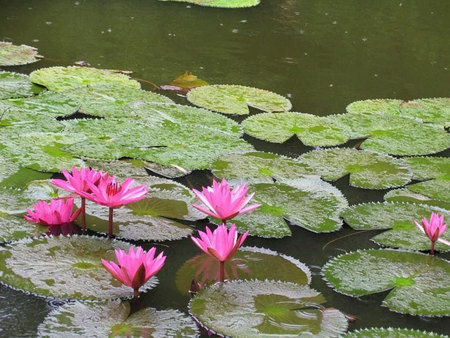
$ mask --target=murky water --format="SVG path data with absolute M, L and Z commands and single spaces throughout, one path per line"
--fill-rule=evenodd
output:
M 35 64 L 6 69 L 26 73 L 38 68 L 57 65 L 68 65 L 75 61 L 87 61 L 96 67 L 132 70 L 135 77 L 162 85 L 188 70 L 211 83 L 239 84 L 268 89 L 289 97 L 293 104 L 293 111 L 322 115 L 343 112 L 347 104 L 358 99 L 377 98 L 399 98 L 404 99 L 449 96 L 450 74 L 450 2 L 446 0 L 384 0 L 372 1 L 350 0 L 263 0 L 260 6 L 248 9 L 228 10 L 198 7 L 180 3 L 160 2 L 156 0 L 58 0 L 24 0 L 12 1 L 0 0 L 0 40 L 36 46 L 45 59 Z M 311 267 L 314 274 L 312 286 L 323 293 L 328 301 L 326 305 L 355 315 L 359 318 L 349 329 L 374 326 L 388 326 L 417 328 L 449 333 L 450 319 L 429 319 L 398 314 L 380 306 L 384 294 L 355 299 L 334 293 L 320 278 L 320 267 L 332 256 L 359 248 L 376 247 L 369 240 L 373 233 L 356 233 L 346 228 L 335 234 L 317 235 L 293 226 L 293 237 L 280 240 L 249 239 L 246 244 L 266 247 L 296 257 Z M 0 286 L 0 305 L 14 309 L 0 321 L 0 336 L 34 336 L 38 325 L 52 307 L 44 300 Z M 185 261 L 198 253 L 198 249 L 187 239 L 160 245 L 168 255 L 166 267 L 159 273 L 160 285 L 143 296 L 143 303 L 161 309 L 174 307 L 185 311 L 188 298 L 180 294 L 175 285 L 175 273 Z M 351 204 L 381 199 L 385 191 L 375 192 L 348 187 L 348 177 L 333 184 L 344 192 Z M 310 149 L 295 139 L 281 145 L 274 145 L 246 137 L 258 149 L 296 156 Z M 203 171 L 184 179 L 182 183 L 207 184 Z M 186 104 L 185 100 L 172 94 L 172 98 Z M 143 84 L 147 90 L 153 87 Z

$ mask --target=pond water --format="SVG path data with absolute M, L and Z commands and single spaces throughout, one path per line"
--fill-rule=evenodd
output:
M 448 97 L 450 80 L 450 2 L 446 0 L 387 0 L 369 1 L 347 0 L 265 0 L 257 7 L 245 9 L 227 9 L 205 8 L 183 3 L 161 2 L 154 0 L 73 0 L 69 1 L 31 0 L 12 1 L 0 0 L 0 40 L 35 46 L 46 59 L 34 64 L 4 69 L 28 74 L 38 68 L 69 64 L 81 60 L 89 62 L 93 67 L 129 70 L 134 72 L 133 76 L 162 85 L 188 70 L 212 84 L 239 84 L 270 90 L 290 98 L 294 111 L 319 115 L 344 112 L 346 105 L 355 100 L 374 98 L 392 98 L 409 99 L 429 97 Z M 356 316 L 358 320 L 350 325 L 350 329 L 375 326 L 416 328 L 450 334 L 450 319 L 426 318 L 398 314 L 380 306 L 384 293 L 357 299 L 338 294 L 326 285 L 320 275 L 320 268 L 330 257 L 360 248 L 378 247 L 369 240 L 374 233 L 356 233 L 346 226 L 339 233 L 317 234 L 292 226 L 293 236 L 281 240 L 249 238 L 245 244 L 268 248 L 295 257 L 309 266 L 313 272 L 312 287 L 322 292 L 327 300 L 326 305 Z M 178 291 L 175 284 L 176 273 L 183 263 L 200 252 L 189 239 L 159 244 L 168 256 L 166 265 L 159 275 L 160 285 L 142 296 L 143 304 L 161 309 L 173 308 L 185 311 L 189 298 Z M 0 336 L 34 336 L 37 328 L 49 311 L 59 304 L 0 286 L 0 303 L 2 307 L 14 303 L 16 309 L 1 319 Z M 295 138 L 283 144 L 272 144 L 244 136 L 256 149 L 294 156 L 311 150 Z M 346 177 L 332 184 L 343 192 L 351 204 L 382 200 L 385 191 L 372 191 L 350 187 Z M 192 174 L 178 181 L 196 187 L 209 184 L 208 172 L 204 171 Z M 171 93 L 164 93 L 179 103 L 188 104 L 184 98 Z M 143 83 L 144 88 L 151 90 L 153 86 Z M 149 248 L 149 243 L 138 243 Z

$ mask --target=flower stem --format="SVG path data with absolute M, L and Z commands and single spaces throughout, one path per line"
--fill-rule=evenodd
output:
M 84 233 L 86 230 L 86 213 L 85 209 L 86 201 L 85 197 L 81 197 L 81 207 L 82 211 L 81 212 L 82 230 Z
M 108 236 L 110 239 L 113 235 L 113 208 L 110 207 L 109 210 L 109 215 L 108 232 Z
M 225 265 L 223 264 L 226 262 L 219 261 L 220 265 L 219 276 L 220 282 L 224 282 L 225 269 Z
M 139 289 L 137 288 L 135 289 L 134 290 L 134 298 L 136 298 L 136 300 L 139 296 Z
M 431 241 L 431 255 L 434 255 L 434 251 L 435 243 L 434 241 Z

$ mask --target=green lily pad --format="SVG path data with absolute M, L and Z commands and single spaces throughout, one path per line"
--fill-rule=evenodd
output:
M 99 69 L 87 67 L 76 67 L 72 66 L 68 67 L 62 67 L 58 66 L 56 67 L 42 68 L 32 72 L 30 78 L 32 82 L 46 87 L 50 90 L 55 91 L 60 91 L 72 89 L 79 86 L 102 84 L 111 84 L 140 89 L 140 83 L 134 80 L 132 80 L 126 75 L 110 70 Z
M 383 305 L 394 311 L 413 315 L 432 316 L 450 316 L 450 263 L 446 261 L 430 255 L 396 250 L 382 249 L 378 250 L 361 250 L 336 257 L 327 262 L 322 270 L 322 274 L 329 284 L 338 292 L 352 296 L 363 296 L 391 290 L 383 301 Z
M 293 107 L 290 101 L 282 96 L 266 90 L 243 86 L 235 85 L 212 85 L 208 86 L 203 86 L 195 88 L 189 91 L 186 98 L 195 105 L 215 111 L 227 114 L 248 115 L 249 111 L 248 106 L 267 112 L 281 112 L 290 110 Z M 232 3 L 233 1 L 220 0 L 223 4 L 228 3 Z
M 409 158 L 404 158 L 404 160 L 410 167 L 413 171 L 413 178 L 417 180 L 423 180 L 435 178 L 446 178 L 450 179 L 450 158 L 446 157 L 411 157 Z
M 342 335 L 341 338 L 417 338 L 426 338 L 433 337 L 437 338 L 439 337 L 444 338 L 448 338 L 448 336 L 428 331 L 423 331 L 411 329 L 397 328 L 369 328 L 352 331 Z
M 102 169 L 104 171 L 121 178 L 127 178 L 131 176 L 136 177 L 144 176 L 142 177 L 148 176 L 148 175 L 145 169 L 147 162 L 142 161 L 138 160 L 118 160 L 109 162 L 94 160 L 87 160 L 86 163 L 87 166 L 98 170 Z
M 28 76 L 29 75 L 19 74 L 17 73 L 0 71 L 0 100 L 12 98 L 33 96 L 32 85 Z
M 420 223 L 424 217 L 428 219 L 433 211 L 445 216 L 446 219 L 450 219 L 450 211 L 427 205 L 406 203 L 390 202 L 382 203 L 366 203 L 352 206 L 345 210 L 341 215 L 347 224 L 356 230 L 372 230 L 391 229 L 381 233 L 372 238 L 373 241 L 380 245 L 411 250 L 430 250 L 430 241 L 427 236 L 420 232 L 413 223 L 414 218 Z M 446 245 L 436 242 L 436 249 L 440 251 L 449 251 L 450 247 Z M 447 240 L 450 240 L 450 232 L 445 232 L 442 237 Z
M 187 73 L 182 74 L 172 81 L 171 81 L 169 85 L 161 86 L 160 88 L 164 90 L 176 90 L 184 92 L 187 92 L 193 88 L 202 86 L 209 85 L 209 83 L 199 78 L 195 75 L 190 72 L 185 72 Z
M 22 188 L 28 184 L 33 181 L 40 180 L 46 180 L 52 177 L 52 173 L 47 173 L 41 172 L 26 168 L 20 167 L 15 173 L 7 177 L 2 180 L 0 179 L 0 188 Z M 1 164 L 1 159 L 0 162 Z
M 225 279 L 230 280 L 249 280 L 253 279 L 262 280 L 275 280 L 296 283 L 300 285 L 308 285 L 311 281 L 311 273 L 308 267 L 299 261 L 293 258 L 265 248 L 247 247 L 242 247 L 234 254 L 233 258 L 225 262 Z M 177 271 L 176 284 L 178 289 L 182 294 L 187 294 L 192 280 L 194 279 L 203 285 L 207 285 L 216 282 L 219 278 L 219 262 L 214 258 L 205 254 L 200 254 L 185 262 L 183 266 Z
M 28 133 L 20 135 L 0 135 L 0 148 L 2 149 L 3 155 L 25 167 L 36 170 L 48 172 L 60 172 L 61 169 L 70 169 L 74 166 L 79 167 L 84 166 L 81 160 L 75 158 L 67 152 L 63 151 L 63 147 L 83 140 L 83 135 L 37 132 L 35 133 Z
M 102 265 L 101 258 L 108 260 L 115 260 L 114 249 L 128 250 L 130 244 L 124 242 L 86 236 L 78 236 L 66 237 L 60 236 L 58 237 L 45 237 L 19 241 L 0 248 L 0 281 L 14 288 L 33 293 L 38 295 L 66 299 L 112 299 L 129 297 L 133 296 L 133 290 L 117 281 Z M 156 277 L 152 277 L 140 290 L 144 291 L 154 287 L 157 281 Z
M 434 179 L 436 180 L 431 180 L 414 184 L 409 185 L 408 188 L 409 190 L 417 193 L 422 194 L 430 198 L 447 202 L 450 202 L 450 179 Z
M 229 8 L 237 8 L 250 7 L 258 5 L 260 2 L 260 0 L 158 0 L 161 1 L 170 1 L 183 2 L 192 3 L 197 5 L 210 7 Z
M 390 191 L 384 195 L 384 200 L 390 202 L 405 202 L 419 204 L 423 204 L 435 206 L 443 209 L 450 210 L 450 202 L 448 202 L 432 199 L 426 196 L 411 191 L 406 188 L 402 189 L 395 189 Z
M 320 175 L 324 180 L 335 181 L 346 175 L 350 174 L 350 185 L 362 188 L 373 189 L 384 189 L 402 186 L 408 183 L 411 179 L 412 175 L 408 167 L 402 160 L 383 154 L 367 151 L 362 151 L 352 148 L 337 148 L 314 151 L 302 155 L 298 161 L 305 163 L 312 169 L 311 174 L 315 174 Z
M 181 239 L 192 234 L 194 229 L 174 219 L 192 221 L 203 219 L 204 215 L 191 206 L 195 198 L 193 194 L 189 189 L 178 183 L 166 179 L 150 177 L 141 177 L 137 178 L 136 185 L 145 184 L 149 190 L 148 198 L 114 210 L 114 233 L 117 237 L 130 240 L 160 241 Z M 88 229 L 104 233 L 108 233 L 108 223 L 109 211 L 107 207 L 102 206 L 92 203 L 87 203 L 86 208 Z
M 448 125 L 450 122 L 450 98 L 426 98 L 424 99 L 419 99 L 406 102 L 403 103 L 400 108 L 400 114 L 420 119 L 424 122 L 437 123 L 435 124 Z
M 42 234 L 47 231 L 47 226 L 40 226 L 25 220 L 23 217 L 17 216 L 11 216 L 0 212 L 0 242 L 7 242 L 24 238 L 29 237 L 37 236 Z
M 294 180 L 286 180 L 282 183 L 259 183 L 250 185 L 250 191 L 255 193 L 252 202 L 262 204 L 259 208 L 249 213 L 241 215 L 233 219 L 240 232 L 249 231 L 252 236 L 280 238 L 291 235 L 291 230 L 284 220 L 286 219 L 290 222 L 312 232 L 331 232 L 341 229 L 342 221 L 339 217 L 340 212 L 348 206 L 347 200 L 338 189 L 314 176 Z
M 13 44 L 9 42 L 0 41 L 0 66 L 9 66 L 22 65 L 37 62 L 41 57 L 38 53 L 36 48 L 31 46 L 23 45 L 18 46 Z
M 91 116 L 110 117 L 121 117 L 128 116 L 129 112 L 123 109 L 128 105 L 134 102 L 159 103 L 171 103 L 173 101 L 166 97 L 149 91 L 142 90 L 138 88 L 116 84 L 105 84 L 99 83 L 89 86 L 81 86 L 76 88 L 72 88 L 63 92 L 67 96 L 81 104 L 80 111 Z M 132 114 L 131 118 L 135 118 L 135 114 Z
M 251 182 L 253 181 L 271 183 L 275 180 L 280 179 L 293 179 L 298 178 L 312 172 L 306 164 L 284 156 L 265 152 L 248 152 L 246 153 L 234 153 L 219 157 L 212 163 L 210 168 L 215 176 L 221 178 L 225 177 L 230 182 L 239 182 L 244 181 Z
M 370 100 L 357 101 L 350 103 L 346 108 L 347 113 L 362 113 L 385 112 L 393 114 L 400 114 L 400 107 L 403 102 L 402 100 L 394 99 L 372 99 Z
M 219 283 L 198 292 L 196 296 L 190 301 L 190 312 L 201 324 L 210 330 L 226 336 L 239 337 L 274 336 L 280 337 L 307 336 L 335 337 L 346 331 L 348 323 L 345 317 L 340 311 L 330 308 L 324 308 L 319 305 L 325 301 L 321 294 L 307 286 L 284 282 L 253 280 L 255 281 L 235 281 L 224 283 Z
M 146 308 L 133 312 L 129 302 L 112 301 L 107 303 L 84 303 L 78 302 L 68 303 L 53 311 L 48 315 L 44 321 L 38 328 L 38 337 L 70 337 L 74 336 L 107 337 L 125 336 L 130 337 L 198 337 L 198 330 L 192 319 L 180 311 L 171 309 L 163 310 L 157 310 L 153 308 Z

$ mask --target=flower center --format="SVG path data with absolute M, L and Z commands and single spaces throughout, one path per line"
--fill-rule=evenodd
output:
M 115 182 L 112 182 L 108 184 L 106 188 L 106 192 L 108 196 L 113 196 L 117 194 L 120 190 L 121 189 L 120 184 L 119 184 Z

